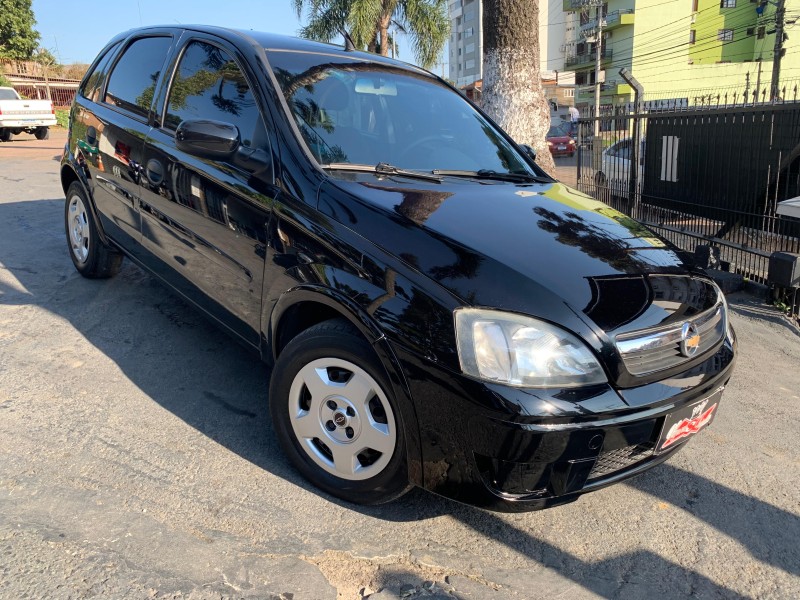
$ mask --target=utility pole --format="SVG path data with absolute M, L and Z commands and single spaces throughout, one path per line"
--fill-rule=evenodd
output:
M 770 101 L 775 101 L 778 97 L 781 62 L 783 51 L 784 22 L 785 18 L 785 0 L 777 0 L 776 18 L 775 41 L 773 56 L 773 69 L 771 82 Z
M 594 136 L 596 140 L 599 139 L 600 131 L 600 101 L 601 89 L 600 74 L 601 70 L 603 33 L 604 16 L 602 13 L 602 2 L 596 5 L 596 14 L 597 26 L 595 36 L 595 110 Z
M 754 99 L 754 103 L 758 101 L 758 97 L 761 92 L 761 78 L 762 66 L 761 57 L 759 57 L 758 66 L 757 79 L 756 83 Z

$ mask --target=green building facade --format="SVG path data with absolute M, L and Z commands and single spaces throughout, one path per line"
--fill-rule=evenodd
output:
M 565 67 L 576 72 L 576 106 L 594 105 L 595 45 L 597 41 L 598 10 L 603 15 L 602 74 L 601 104 L 622 104 L 632 101 L 632 90 L 618 75 L 620 68 L 626 67 L 645 88 L 645 100 L 668 99 L 689 99 L 704 95 L 753 93 L 757 86 L 763 91 L 769 88 L 772 73 L 776 23 L 776 3 L 740 0 L 610 0 L 599 8 L 583 0 L 564 0 L 564 11 L 576 16 L 575 39 L 569 42 Z M 792 29 L 800 13 L 800 0 L 785 0 L 785 29 L 784 54 L 781 66 L 781 84 L 793 88 L 800 75 L 800 28 Z

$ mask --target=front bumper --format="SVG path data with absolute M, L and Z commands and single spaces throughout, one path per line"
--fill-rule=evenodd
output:
M 554 156 L 570 156 L 576 153 L 577 147 L 575 146 L 568 146 L 562 150 L 556 147 L 549 147 L 550 153 Z
M 708 397 L 717 402 L 734 366 L 734 341 L 726 341 L 713 356 L 682 375 L 627 390 L 617 390 L 605 385 L 586 390 L 562 390 L 548 393 L 541 390 L 522 390 L 480 383 L 442 369 L 431 375 L 432 364 L 406 363 L 421 431 L 423 487 L 449 498 L 488 509 L 509 512 L 537 510 L 577 500 L 581 494 L 593 491 L 640 473 L 663 462 L 686 445 L 681 442 L 660 453 L 655 452 L 667 416 Z M 425 369 L 428 379 L 412 376 L 415 369 Z

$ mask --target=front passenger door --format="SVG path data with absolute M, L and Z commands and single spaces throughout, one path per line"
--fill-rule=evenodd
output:
M 150 267 L 177 289 L 249 343 L 258 346 L 260 339 L 260 322 L 267 225 L 274 195 L 271 146 L 268 122 L 261 113 L 250 81 L 232 49 L 208 36 L 189 40 L 181 51 L 161 119 L 146 141 L 142 182 L 142 237 Z M 235 125 L 240 133 L 241 151 L 229 159 L 212 159 L 193 155 L 176 148 L 175 133 L 182 121 L 200 119 L 220 121 Z M 249 161 L 239 160 L 246 154 Z

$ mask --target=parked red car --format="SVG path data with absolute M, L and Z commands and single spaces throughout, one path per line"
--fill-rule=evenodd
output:
M 554 156 L 568 156 L 572 157 L 575 154 L 577 146 L 575 140 L 569 135 L 569 124 L 551 126 L 546 137 L 549 151 Z

